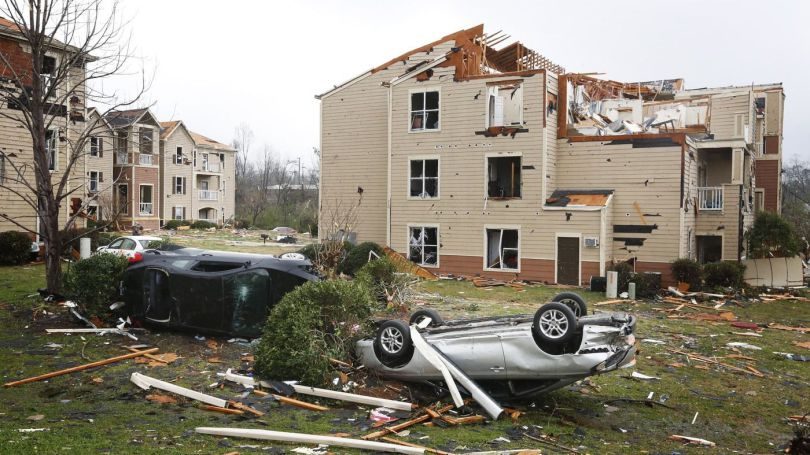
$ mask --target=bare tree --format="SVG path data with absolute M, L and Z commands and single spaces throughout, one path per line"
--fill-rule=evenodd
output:
M 251 146 L 255 135 L 249 125 L 245 123 L 242 123 L 235 128 L 232 146 L 236 150 L 235 163 L 235 175 L 236 187 L 235 200 L 238 207 L 241 203 L 245 202 L 245 190 L 249 187 L 247 179 L 248 179 L 251 169 L 249 158 Z
M 795 158 L 783 169 L 782 184 L 782 214 L 794 227 L 799 238 L 802 252 L 807 257 L 810 253 L 810 163 Z
M 265 144 L 260 160 L 251 167 L 252 171 L 249 179 L 246 179 L 250 188 L 245 193 L 245 206 L 251 218 L 251 224 L 255 225 L 258 216 L 268 207 L 270 195 L 272 178 L 277 162 L 273 157 L 270 147 Z
M 60 290 L 62 284 L 60 261 L 64 243 L 60 236 L 60 213 L 74 194 L 85 189 L 85 176 L 80 164 L 88 152 L 88 140 L 96 125 L 84 118 L 89 100 L 115 109 L 134 103 L 144 91 L 146 83 L 130 101 L 122 102 L 99 91 L 98 81 L 122 72 L 130 55 L 129 40 L 119 14 L 117 1 L 87 0 L 3 0 L 0 4 L 0 13 L 10 21 L 10 32 L 21 45 L 4 47 L 0 53 L 0 116 L 14 123 L 30 136 L 34 159 L 0 152 L 8 174 L 0 187 L 28 205 L 40 220 L 38 231 L 19 216 L 0 212 L 0 217 L 26 231 L 40 235 L 45 245 L 46 277 L 48 289 Z M 89 204 L 88 198 L 82 198 L 81 207 L 73 207 L 62 226 L 66 229 L 74 226 L 77 217 L 82 215 Z

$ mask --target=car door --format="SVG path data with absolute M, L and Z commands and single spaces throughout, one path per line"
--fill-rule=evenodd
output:
M 122 243 L 123 245 L 124 238 L 119 238 L 114 240 L 101 251 L 103 252 L 115 254 L 120 254 L 120 250 Z
M 118 254 L 129 258 L 134 257 L 135 252 L 137 244 L 134 239 L 124 238 L 118 250 Z
M 473 328 L 475 329 L 462 330 L 444 335 L 437 339 L 432 339 L 431 343 L 454 362 L 458 367 L 472 378 L 477 379 L 502 379 L 506 377 L 506 363 L 500 337 L 497 330 L 492 328 Z

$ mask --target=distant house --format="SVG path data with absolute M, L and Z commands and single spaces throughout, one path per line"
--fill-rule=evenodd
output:
M 502 34 L 486 34 L 482 25 L 451 34 L 398 56 L 316 97 L 321 100 L 321 233 L 330 208 L 357 205 L 356 240 L 387 244 L 415 262 L 439 272 L 577 285 L 586 284 L 592 276 L 603 276 L 612 262 L 631 261 L 638 271 L 660 272 L 665 283 L 671 282 L 669 262 L 685 256 L 705 262 L 739 259 L 746 254 L 743 237 L 758 210 L 779 211 L 784 92 L 780 84 L 686 90 L 680 78 L 627 84 L 570 72 L 519 42 L 506 43 Z

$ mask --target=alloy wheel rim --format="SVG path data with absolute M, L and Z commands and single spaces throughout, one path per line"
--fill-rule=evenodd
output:
M 562 311 L 555 309 L 546 310 L 541 316 L 540 321 L 540 329 L 543 334 L 549 338 L 554 339 L 558 339 L 564 336 L 568 330 L 568 319 Z
M 562 303 L 569 307 L 578 319 L 581 315 L 581 309 L 579 303 L 572 299 L 563 299 L 559 301 L 558 302 L 558 303 Z
M 389 354 L 396 354 L 400 352 L 404 344 L 404 337 L 400 330 L 393 327 L 389 327 L 384 329 L 379 340 L 384 351 Z

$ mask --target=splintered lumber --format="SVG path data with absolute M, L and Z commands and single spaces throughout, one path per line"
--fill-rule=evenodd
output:
M 291 385 L 297 394 L 308 395 L 337 400 L 389 408 L 398 410 L 411 411 L 415 406 L 411 403 L 385 399 L 330 390 L 295 384 Z M 239 375 L 232 373 L 230 369 L 223 373 L 217 374 L 227 380 L 245 385 L 254 386 L 258 385 L 264 387 L 271 388 L 270 384 L 264 381 L 259 381 L 249 376 Z
M 143 356 L 150 359 L 166 364 L 170 363 L 170 361 L 166 360 L 160 356 L 157 356 L 152 354 L 144 353 Z M 126 347 L 124 348 L 134 353 L 140 353 L 143 352 L 136 348 L 130 347 Z
M 668 438 L 671 440 L 682 442 L 689 444 L 694 444 L 711 447 L 715 447 L 716 445 L 715 443 L 704 439 L 686 436 L 678 435 L 672 435 Z
M 418 455 L 426 453 L 424 448 L 411 447 L 403 445 L 355 439 L 297 433 L 292 433 L 258 429 L 198 427 L 194 430 L 198 433 L 229 437 L 240 437 L 256 439 L 308 444 L 322 444 L 339 447 L 346 447 L 366 450 Z
M 416 264 L 410 261 L 394 250 L 388 247 L 384 247 L 384 254 L 396 264 L 403 267 L 406 271 L 426 280 L 437 280 L 438 278 L 436 275 L 427 269 Z
M 691 359 L 703 362 L 708 363 L 719 365 L 731 370 L 749 374 L 759 377 L 764 377 L 764 374 L 756 370 L 752 371 L 731 365 L 706 357 L 693 353 L 686 352 L 670 348 L 666 348 L 668 351 L 684 355 Z
M 257 410 L 251 407 L 240 402 L 232 401 L 228 401 L 227 404 L 233 408 L 241 410 L 246 411 L 258 417 L 264 416 L 264 413 Z
M 456 418 L 448 416 L 442 416 L 442 419 L 453 425 L 459 425 L 477 423 L 482 423 L 485 421 L 485 417 L 481 415 L 474 415 L 472 416 L 462 417 Z
M 595 303 L 593 306 L 598 306 L 614 304 L 626 302 L 631 302 L 630 300 L 622 299 L 616 299 L 612 300 L 609 300 Z
M 768 324 L 768 328 L 789 331 L 794 331 L 804 333 L 810 333 L 810 328 L 802 327 L 795 327 L 787 326 L 782 324 L 774 323 Z
M 39 381 L 62 375 L 85 370 L 117 362 L 124 360 L 141 356 L 145 354 L 150 354 L 158 351 L 158 348 L 152 348 L 146 350 L 110 358 L 103 360 L 82 365 L 53 372 L 38 376 L 6 383 L 2 386 L 6 387 L 10 387 Z
M 326 411 L 330 409 L 326 407 L 302 401 L 280 395 L 274 394 L 272 396 L 279 402 L 287 404 L 301 408 L 314 411 Z
M 401 445 L 409 447 L 418 448 L 423 450 L 427 453 L 430 453 L 438 455 L 453 455 L 450 453 L 435 449 L 430 448 L 412 443 L 404 441 L 399 440 L 391 437 L 382 437 L 381 440 L 395 444 Z
M 226 400 L 211 396 L 163 381 L 135 372 L 133 372 L 130 379 L 136 385 L 142 389 L 147 390 L 153 387 L 199 401 L 216 407 L 225 408 L 229 404 Z
M 422 423 L 431 419 L 429 414 L 426 413 L 421 416 L 415 418 L 398 424 L 391 427 L 387 427 L 381 430 L 369 434 L 362 437 L 365 440 L 380 438 L 390 433 L 396 433 L 412 426 Z M 440 414 L 446 412 L 454 408 L 455 404 L 450 404 L 435 411 Z
M 244 414 L 244 411 L 237 409 L 233 409 L 215 406 L 209 405 L 202 405 L 201 407 L 202 409 L 221 413 L 226 414 L 231 414 L 240 415 Z

